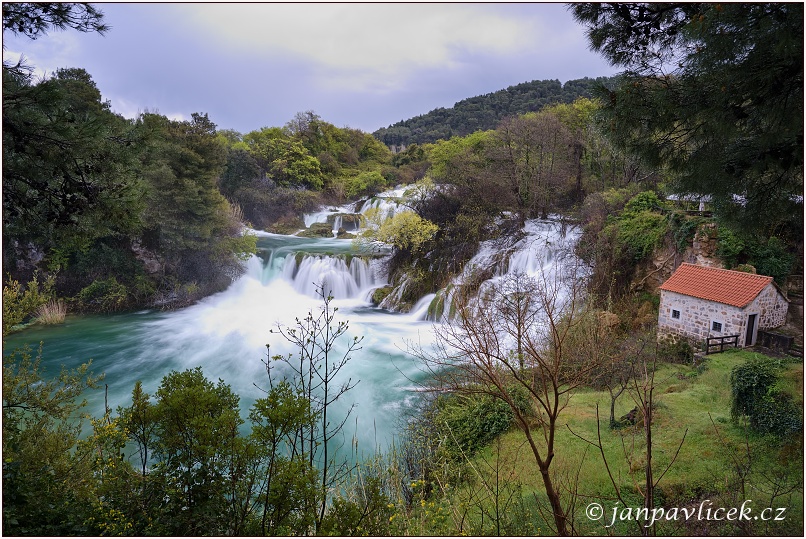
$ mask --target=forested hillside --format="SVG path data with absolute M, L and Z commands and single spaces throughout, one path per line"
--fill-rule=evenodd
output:
M 433 143 L 440 139 L 448 139 L 454 136 L 464 136 L 479 130 L 487 130 L 495 128 L 500 121 L 508 117 L 538 111 L 547 105 L 559 103 L 570 103 L 581 97 L 591 98 L 591 89 L 594 84 L 603 84 L 613 82 L 610 78 L 601 77 L 593 79 L 587 78 L 571 80 L 562 85 L 557 79 L 526 82 L 498 91 L 462 100 L 450 108 L 438 108 L 424 114 L 375 131 L 373 135 L 387 145 L 404 148 L 413 143 Z

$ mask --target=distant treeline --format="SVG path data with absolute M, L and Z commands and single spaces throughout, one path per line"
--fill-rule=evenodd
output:
M 526 82 L 498 91 L 466 99 L 458 102 L 451 108 L 437 108 L 425 114 L 377 130 L 373 135 L 388 146 L 407 146 L 413 143 L 431 143 L 454 136 L 465 136 L 476 131 L 494 129 L 503 118 L 538 111 L 547 105 L 559 103 L 571 103 L 581 97 L 591 98 L 591 88 L 597 84 L 606 84 L 614 79 L 606 77 L 590 78 L 586 77 L 561 84 L 559 80 L 546 80 Z

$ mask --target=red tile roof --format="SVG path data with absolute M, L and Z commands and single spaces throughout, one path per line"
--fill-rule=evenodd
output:
M 683 263 L 678 268 L 666 282 L 661 285 L 660 289 L 743 308 L 753 300 L 773 279 L 769 276 L 758 275 L 735 271 Z

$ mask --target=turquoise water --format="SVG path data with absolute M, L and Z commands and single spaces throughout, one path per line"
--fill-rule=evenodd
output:
M 355 259 L 347 265 L 343 257 L 326 255 L 353 252 L 350 241 L 330 239 L 308 239 L 275 235 L 260 235 L 258 242 L 260 253 L 248 262 L 246 273 L 223 292 L 213 295 L 190 307 L 172 312 L 147 311 L 109 315 L 69 315 L 62 326 L 33 326 L 6 339 L 4 353 L 28 343 L 34 348 L 43 341 L 43 365 L 49 375 L 57 374 L 62 365 L 71 368 L 91 359 L 93 373 L 106 373 L 101 389 L 87 391 L 88 412 L 97 417 L 104 413 L 104 386 L 108 385 L 109 408 L 128 405 L 135 381 L 141 380 L 146 392 L 153 394 L 165 373 L 200 366 L 210 380 L 224 379 L 241 398 L 242 416 L 246 417 L 250 406 L 268 383 L 262 359 L 266 359 L 266 344 L 271 344 L 271 355 L 294 353 L 294 348 L 269 330 L 282 326 L 288 327 L 310 310 L 316 313 L 322 301 L 315 294 L 316 285 L 333 288 L 338 320 L 349 321 L 349 331 L 335 350 L 338 357 L 352 336 L 363 337 L 360 350 L 353 352 L 337 383 L 348 379 L 360 381 L 333 410 L 343 416 L 352 404 L 355 408 L 345 428 L 346 443 L 355 437 L 359 447 L 370 452 L 377 444 L 384 448 L 393 440 L 402 418 L 415 401 L 417 384 L 425 378 L 420 362 L 406 351 L 410 342 L 427 343 L 432 339 L 432 323 L 372 307 L 368 299 L 375 288 L 386 282 L 379 264 Z M 298 266 L 293 255 L 299 251 L 324 254 L 305 257 Z

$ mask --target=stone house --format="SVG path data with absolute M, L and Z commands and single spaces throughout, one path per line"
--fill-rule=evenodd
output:
M 661 294 L 658 323 L 658 335 L 680 335 L 701 343 L 709 337 L 723 337 L 738 335 L 738 347 L 755 345 L 758 330 L 775 328 L 785 324 L 789 301 L 773 281 L 772 277 L 716 268 L 683 263 L 659 289 Z

